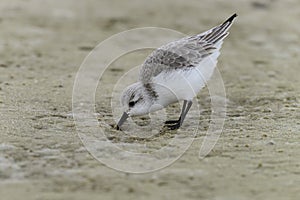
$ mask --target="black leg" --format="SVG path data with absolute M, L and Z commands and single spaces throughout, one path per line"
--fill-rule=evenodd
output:
M 180 116 L 178 120 L 169 120 L 164 123 L 166 124 L 176 124 L 180 122 L 181 121 L 181 117 L 185 111 L 187 102 L 185 99 L 184 101 L 181 112 Z
M 176 120 L 166 121 L 165 123 L 168 128 L 172 130 L 180 128 L 180 127 L 182 124 L 188 112 L 192 105 L 192 101 L 190 101 L 184 100 L 183 106 L 182 109 L 181 114 L 178 120 Z
M 187 101 L 187 105 L 185 111 L 180 117 L 181 120 L 180 121 L 182 126 L 182 124 L 188 112 L 192 105 L 192 101 L 190 100 L 191 101 Z

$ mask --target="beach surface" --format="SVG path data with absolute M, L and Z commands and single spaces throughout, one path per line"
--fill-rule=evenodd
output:
M 300 5 L 298 0 L 230 1 L 191 0 L 145 1 L 90 0 L 84 1 L 60 0 L 1 0 L 0 5 L 0 157 L 0 198 L 6 200 L 33 199 L 37 200 L 122 199 L 172 199 L 251 200 L 255 199 L 296 200 L 300 198 L 300 29 L 299 23 L 300 13 Z M 191 35 L 205 31 L 221 23 L 235 12 L 239 15 L 223 45 L 219 59 L 218 68 L 222 77 L 226 91 L 227 113 L 222 134 L 211 152 L 203 159 L 199 159 L 199 150 L 204 138 L 210 115 L 210 102 L 207 89 L 199 94 L 198 99 L 201 103 L 203 113 L 195 118 L 201 122 L 199 126 L 201 133 L 196 136 L 193 143 L 184 154 L 171 165 L 154 172 L 142 174 L 135 174 L 120 172 L 110 168 L 98 161 L 88 152 L 78 136 L 72 113 L 72 94 L 76 75 L 85 57 L 102 41 L 117 33 L 138 27 L 158 27 L 167 28 Z M 132 140 L 116 134 L 115 130 L 106 128 L 107 132 L 113 142 L 123 146 L 147 145 L 153 148 L 158 148 L 175 135 L 194 137 L 187 131 L 183 130 L 157 135 L 154 140 L 140 141 Z M 132 53 L 121 61 L 112 63 L 113 67 L 104 77 L 104 84 L 100 85 L 104 91 L 110 91 L 116 76 L 125 72 L 123 67 L 142 62 L 150 51 L 144 51 L 136 54 Z M 110 93 L 96 92 L 96 110 L 100 121 L 104 119 L 109 123 L 113 123 L 110 104 L 100 98 L 109 98 Z

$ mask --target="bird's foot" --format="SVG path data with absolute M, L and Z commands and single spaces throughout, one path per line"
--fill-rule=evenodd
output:
M 181 125 L 179 124 L 181 123 L 178 123 L 174 124 L 170 124 L 166 125 L 167 128 L 171 130 L 175 130 L 179 129 Z
M 175 130 L 180 128 L 181 124 L 181 118 L 177 119 L 179 120 L 169 120 L 165 122 L 165 127 L 166 127 L 171 130 Z
M 179 120 L 169 120 L 165 122 L 166 125 L 171 124 L 179 123 Z

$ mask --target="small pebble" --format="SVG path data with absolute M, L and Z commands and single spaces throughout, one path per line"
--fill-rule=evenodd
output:
M 130 187 L 129 189 L 128 187 L 128 193 L 133 193 L 135 191 L 134 188 Z
M 34 125 L 33 128 L 41 130 L 42 128 L 43 130 L 43 126 L 41 125 Z
M 268 7 L 268 5 L 264 3 L 256 1 L 254 2 L 252 2 L 252 6 L 257 9 L 267 9 Z
M 75 124 L 73 123 L 69 123 L 71 124 L 67 124 L 64 126 L 68 128 L 75 127 Z
M 80 50 L 83 51 L 91 51 L 95 48 L 91 46 L 81 46 L 77 48 Z
M 268 108 L 264 109 L 264 112 L 272 112 L 272 109 L 271 108 Z
M 262 163 L 259 163 L 257 167 L 257 168 L 261 168 L 263 166 Z
M 268 71 L 268 77 L 273 78 L 277 75 L 276 74 L 274 71 L 270 71 L 269 73 Z
M 269 145 L 275 145 L 275 142 L 272 140 L 267 143 Z

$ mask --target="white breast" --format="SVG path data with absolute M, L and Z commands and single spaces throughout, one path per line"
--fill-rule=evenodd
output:
M 200 65 L 194 68 L 188 69 L 176 70 L 165 72 L 163 72 L 154 78 L 153 81 L 155 84 L 155 89 L 158 94 L 158 99 L 157 103 L 164 107 L 172 103 L 182 100 L 192 100 L 200 91 L 205 85 L 212 75 L 217 62 L 216 59 L 219 53 L 218 54 L 209 56 L 202 61 Z

